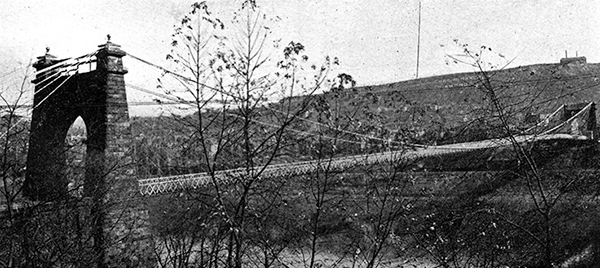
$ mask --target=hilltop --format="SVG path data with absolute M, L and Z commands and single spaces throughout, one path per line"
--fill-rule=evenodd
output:
M 318 97 L 339 108 L 339 114 L 353 115 L 357 121 L 365 121 L 380 120 L 381 126 L 391 133 L 406 132 L 412 133 L 416 139 L 425 142 L 454 142 L 493 137 L 493 133 L 484 134 L 484 137 L 458 137 L 467 133 L 474 135 L 479 130 L 490 133 L 490 129 L 483 129 L 495 112 L 490 109 L 489 95 L 484 92 L 481 82 L 486 79 L 482 72 L 471 72 L 437 76 L 386 84 L 351 88 L 344 90 L 324 93 Z M 587 63 L 584 57 L 562 59 L 560 63 L 531 65 L 486 72 L 498 98 L 505 108 L 505 112 L 512 118 L 515 127 L 524 127 L 538 121 L 564 104 L 587 102 L 600 100 L 600 94 L 596 89 L 600 82 L 600 63 Z M 295 97 L 299 101 L 305 97 Z

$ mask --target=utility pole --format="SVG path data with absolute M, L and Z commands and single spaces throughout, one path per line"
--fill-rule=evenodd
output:
M 420 42 L 421 24 L 421 1 L 419 1 L 419 6 L 418 13 L 419 11 L 418 20 L 418 37 L 417 50 L 416 69 L 416 78 L 418 78 L 419 71 L 420 49 Z

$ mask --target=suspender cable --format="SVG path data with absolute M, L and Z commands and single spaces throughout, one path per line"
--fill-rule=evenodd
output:
M 190 78 L 184 76 L 173 71 L 171 71 L 163 67 L 153 63 L 147 61 L 135 56 L 131 54 L 127 55 L 139 61 L 161 70 L 167 73 L 171 74 L 187 81 L 196 82 L 196 81 Z M 422 145 L 412 144 L 408 144 L 386 140 L 379 138 L 357 133 L 351 131 L 343 130 L 338 131 L 353 135 L 367 138 L 380 141 L 386 142 L 390 142 L 402 145 L 419 146 L 424 146 Z M 229 96 L 234 97 L 233 94 L 224 91 L 208 85 L 202 83 L 198 83 L 202 86 L 207 88 Z M 298 117 L 300 120 L 313 123 L 318 125 L 325 126 L 324 124 L 304 118 Z M 272 108 L 266 107 L 267 109 L 281 113 L 285 113 L 283 112 Z
M 64 84 L 73 76 L 75 75 L 73 74 L 71 75 L 70 75 L 64 80 L 49 94 L 36 105 L 33 107 L 32 111 L 36 109 L 38 107 L 43 103 L 53 94 Z
M 178 102 L 181 104 L 193 106 L 194 102 L 190 101 L 182 100 L 176 98 L 153 92 L 151 90 L 145 89 L 136 85 L 126 84 L 126 85 L 130 86 L 134 89 L 150 94 L 163 98 L 173 101 Z M 348 140 L 340 138 L 337 138 L 325 135 L 321 135 L 309 132 L 299 130 L 292 128 L 287 128 L 287 130 L 298 133 L 303 134 L 307 134 L 307 135 L 324 137 L 328 139 L 337 140 L 357 144 L 361 144 L 361 142 Z M 250 121 L 263 125 L 275 128 L 279 128 L 282 126 L 270 123 L 269 123 L 254 119 L 250 119 Z M 242 116 L 229 112 L 224 112 L 229 115 L 240 118 Z
M 66 79 L 62 82 L 51 92 L 41 101 L 31 109 L 29 113 L 31 113 L 45 101 L 53 94 L 68 80 L 74 75 L 72 74 L 65 78 Z M 15 127 L 23 121 L 24 121 L 26 117 L 23 117 L 13 125 L 5 132 L 0 135 L 0 139 L 5 137 L 6 133 L 7 134 Z
M 56 77 L 51 81 L 49 82 L 41 88 L 37 90 L 35 90 L 34 94 L 36 94 L 40 92 L 47 87 L 58 80 L 59 78 L 60 80 L 60 72 L 57 72 L 45 78 L 41 82 L 40 80 L 39 84 L 45 83 L 44 82 L 53 77 Z

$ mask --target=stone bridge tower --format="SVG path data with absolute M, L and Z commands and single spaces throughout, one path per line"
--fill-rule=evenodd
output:
M 88 56 L 84 63 L 89 66 L 85 73 L 81 71 L 79 59 L 75 59 L 75 63 L 69 64 L 49 54 L 39 57 L 34 66 L 38 71 L 35 82 L 34 108 L 32 117 L 26 175 L 23 193 L 28 199 L 40 202 L 73 202 L 73 195 L 69 193 L 66 176 L 66 151 L 65 140 L 68 129 L 79 116 L 85 121 L 87 134 L 83 193 L 77 202 L 78 210 L 82 211 L 82 221 L 90 230 L 90 247 L 94 253 L 96 267 L 138 266 L 140 262 L 148 258 L 150 252 L 147 227 L 147 212 L 139 202 L 137 177 L 132 162 L 132 141 L 124 79 L 127 72 L 123 65 L 122 59 L 126 54 L 119 46 L 111 42 L 109 37 L 107 43 L 100 46 L 94 56 Z M 48 79 L 56 74 L 58 78 Z

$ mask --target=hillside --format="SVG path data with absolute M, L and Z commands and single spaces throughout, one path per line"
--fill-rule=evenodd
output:
M 339 92 L 328 92 L 321 96 L 331 105 L 335 105 L 340 109 L 339 114 L 354 115 L 356 120 L 381 120 L 382 126 L 391 132 L 410 132 L 419 140 L 425 142 L 453 142 L 470 140 L 456 136 L 481 128 L 493 113 L 490 109 L 489 98 L 482 90 L 483 75 L 477 72 L 437 76 L 386 84 L 352 88 Z M 600 93 L 596 90 L 600 82 L 600 63 L 585 63 L 585 58 L 569 58 L 555 64 L 538 64 L 488 72 L 491 82 L 499 99 L 512 119 L 515 127 L 523 127 L 542 118 L 564 104 L 594 101 L 600 100 Z M 486 138 L 493 135 L 489 133 L 480 138 Z
M 275 163 L 313 159 L 310 148 L 318 133 L 339 138 L 336 144 L 338 156 L 373 152 L 392 146 L 396 142 L 406 142 L 424 144 L 444 144 L 504 137 L 503 130 L 498 129 L 497 112 L 490 108 L 489 97 L 481 89 L 482 74 L 477 72 L 437 76 L 380 85 L 358 87 L 311 96 L 310 104 L 295 122 L 290 125 L 286 143 Z M 516 130 L 522 130 L 539 121 L 562 105 L 599 100 L 600 94 L 596 89 L 600 81 L 600 64 L 590 64 L 581 58 L 564 59 L 562 63 L 531 65 L 488 72 L 494 90 Z M 177 119 L 165 117 L 155 118 L 132 118 L 133 133 L 136 138 L 138 161 L 141 173 L 150 176 L 177 174 L 203 171 L 204 167 L 198 161 L 199 150 L 193 139 L 189 139 L 194 130 L 195 115 Z M 307 97 L 294 97 L 266 107 L 258 108 L 256 120 L 275 125 L 285 104 L 298 108 Z M 240 165 L 234 159 L 222 165 L 222 168 L 234 168 Z M 213 126 L 207 130 L 209 143 L 215 131 Z M 337 131 L 323 127 L 338 125 L 343 131 Z M 206 119 L 216 116 L 215 111 L 205 113 Z M 232 122 L 236 121 L 233 117 L 227 117 Z M 273 130 L 261 125 L 267 130 Z

